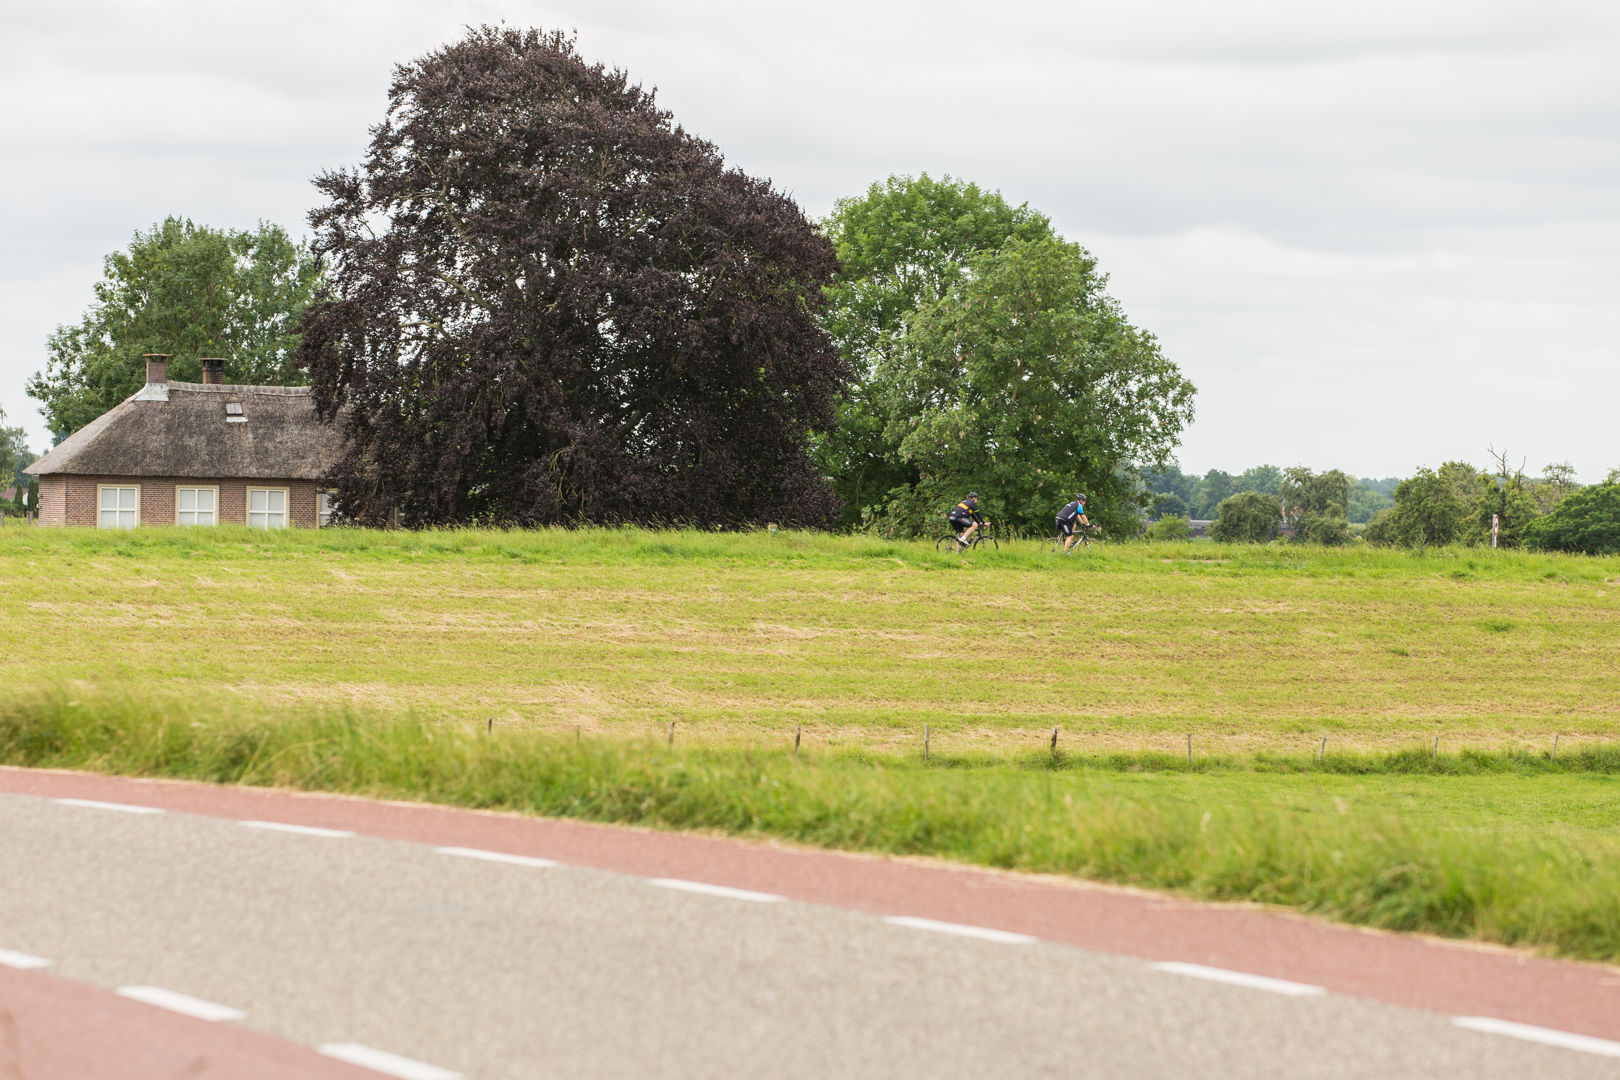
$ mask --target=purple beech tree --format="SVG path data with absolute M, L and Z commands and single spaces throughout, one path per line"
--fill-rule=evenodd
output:
M 315 181 L 329 203 L 309 215 L 331 284 L 309 311 L 298 355 L 327 414 L 344 410 L 352 441 L 338 480 L 340 509 L 359 522 L 381 522 L 397 507 L 404 524 L 648 522 L 721 526 L 767 521 L 816 525 L 832 520 L 837 501 L 807 455 L 808 440 L 834 422 L 833 401 L 850 372 L 816 321 L 836 256 L 791 199 L 724 163 L 716 147 L 685 132 L 626 74 L 583 61 L 568 35 L 487 27 L 396 72 L 388 109 L 359 168 L 325 173 Z

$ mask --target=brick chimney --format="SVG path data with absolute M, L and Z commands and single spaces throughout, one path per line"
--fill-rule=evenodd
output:
M 223 370 L 224 360 L 219 358 L 201 358 L 202 372 L 202 383 L 206 385 L 223 385 L 225 380 Z
M 168 402 L 167 377 L 167 361 L 169 354 L 144 354 L 147 367 L 146 384 L 135 396 L 134 400 Z

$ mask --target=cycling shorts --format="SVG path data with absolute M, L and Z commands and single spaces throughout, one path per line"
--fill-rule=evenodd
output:
M 948 522 L 952 529 L 959 535 L 973 524 L 972 518 L 965 516 L 959 516 L 953 515 L 948 518 Z
M 1059 517 L 1056 520 L 1060 535 L 1065 538 L 1073 534 L 1077 518 L 1069 518 L 1067 519 Z

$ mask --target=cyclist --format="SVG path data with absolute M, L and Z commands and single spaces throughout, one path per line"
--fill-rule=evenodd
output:
M 969 542 L 974 533 L 985 521 L 978 508 L 978 495 L 974 492 L 969 492 L 965 499 L 954 506 L 947 514 L 948 523 L 955 533 L 958 550 L 963 550 L 969 546 Z
M 1086 497 L 1083 493 L 1077 495 L 1073 501 L 1065 505 L 1057 514 L 1056 521 L 1060 534 L 1064 538 L 1063 551 L 1068 552 L 1076 540 L 1075 526 L 1077 521 L 1080 525 L 1089 528 L 1091 524 L 1086 516 L 1085 507 Z

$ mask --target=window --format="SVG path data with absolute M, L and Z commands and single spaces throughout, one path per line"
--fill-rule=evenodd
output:
M 273 529 L 287 527 L 287 489 L 248 488 L 247 493 L 247 523 L 250 528 L 260 528 Z
M 333 497 L 334 493 L 329 491 L 318 491 L 317 496 L 317 527 L 328 527 L 331 522 Z
M 98 489 L 98 528 L 134 528 L 138 524 L 139 486 L 127 487 L 100 485 Z
M 176 521 L 178 525 L 215 525 L 217 521 L 217 508 L 218 498 L 217 489 L 212 487 L 177 487 L 176 492 Z

